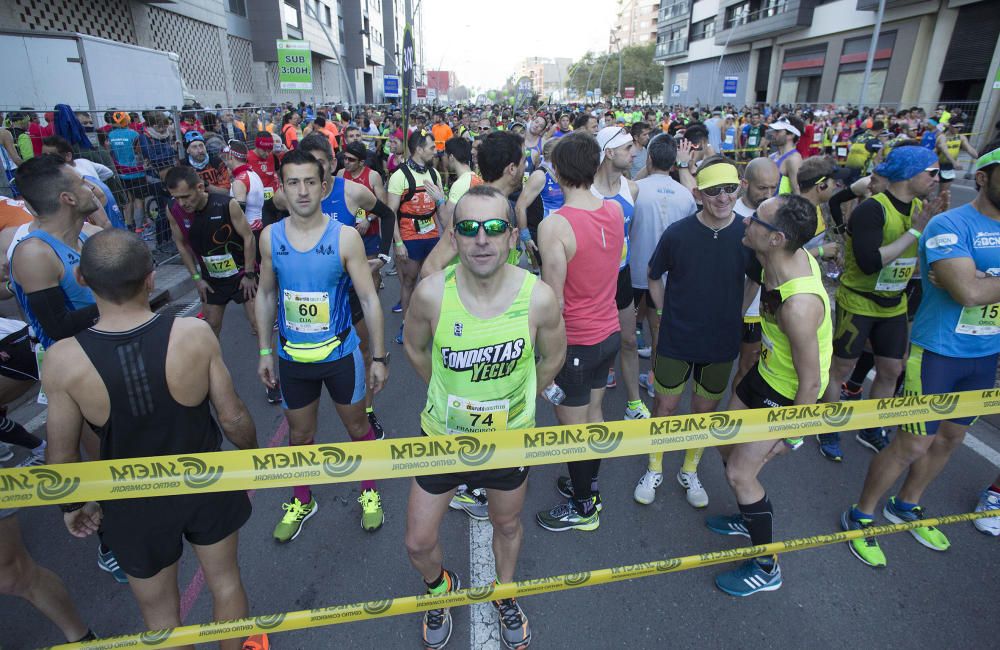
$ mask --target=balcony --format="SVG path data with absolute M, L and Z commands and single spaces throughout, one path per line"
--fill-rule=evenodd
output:
M 809 26 L 812 21 L 814 9 L 819 0 L 723 0 L 724 4 L 716 21 L 715 43 L 719 45 L 748 43 L 762 38 L 772 37 Z
M 686 55 L 688 50 L 688 46 L 687 39 L 682 39 L 658 44 L 655 49 L 653 61 L 662 61 Z
M 691 7 L 691 0 L 665 0 L 665 4 L 660 7 L 657 17 L 657 26 L 661 27 L 665 25 L 688 19 L 690 15 Z
M 857 0 L 856 5 L 856 9 L 859 11 L 878 11 L 879 0 Z M 891 9 L 921 2 L 923 0 L 886 0 L 886 10 Z

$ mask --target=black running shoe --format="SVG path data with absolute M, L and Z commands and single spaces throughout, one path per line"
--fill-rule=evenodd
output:
M 367 410 L 367 417 L 370 424 L 375 433 L 375 440 L 385 440 L 385 433 L 384 429 L 373 410 Z

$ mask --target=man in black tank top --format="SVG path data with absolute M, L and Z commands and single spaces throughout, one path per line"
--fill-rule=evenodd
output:
M 248 410 L 235 392 L 217 339 L 201 320 L 157 315 L 150 311 L 147 298 L 153 287 L 153 261 L 144 243 L 135 234 L 122 230 L 108 230 L 91 237 L 82 249 L 79 279 L 93 290 L 100 316 L 96 325 L 50 347 L 44 360 L 44 389 L 49 397 L 48 460 L 52 463 L 77 462 L 81 424 L 86 421 L 99 433 L 103 460 L 219 451 L 223 433 L 239 449 L 257 448 L 256 431 Z M 251 515 L 250 501 L 244 491 L 103 501 L 62 505 L 69 533 L 81 538 L 97 532 L 118 557 L 149 629 L 171 628 L 181 624 L 177 592 L 177 569 L 185 537 L 194 547 L 212 593 L 216 620 L 236 619 L 248 615 L 248 606 L 237 564 L 238 531 Z M 240 648 L 240 640 L 223 641 L 222 648 Z M 214 407 L 220 422 L 214 421 L 209 405 Z
M 207 191 L 205 185 L 192 168 L 179 166 L 171 169 L 165 177 L 165 184 L 176 205 L 192 217 L 187 228 L 183 228 L 172 210 L 168 211 L 170 227 L 182 261 L 194 280 L 202 302 L 205 319 L 211 326 L 217 337 L 220 334 L 226 305 L 230 302 L 243 305 L 252 334 L 256 335 L 253 303 L 256 292 L 256 240 L 243 212 L 238 203 L 227 194 Z

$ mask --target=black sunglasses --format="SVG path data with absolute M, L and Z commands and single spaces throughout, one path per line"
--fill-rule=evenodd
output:
M 502 235 L 511 227 L 510 223 L 504 219 L 494 218 L 482 222 L 474 220 L 465 220 L 455 223 L 454 227 L 456 232 L 463 236 L 472 238 L 477 236 L 481 227 L 486 233 L 490 237 Z
M 760 219 L 756 211 L 751 214 L 749 218 L 751 223 L 756 223 L 768 230 L 779 233 L 783 235 L 787 236 L 785 232 L 779 228 Z
M 347 155 L 343 156 L 344 161 L 348 163 L 354 163 L 359 162 L 359 159 L 354 157 L 346 156 Z
M 739 189 L 739 185 L 735 184 L 728 184 L 724 185 L 719 185 L 699 190 L 704 194 L 711 197 L 715 197 L 724 192 L 727 194 L 735 194 Z

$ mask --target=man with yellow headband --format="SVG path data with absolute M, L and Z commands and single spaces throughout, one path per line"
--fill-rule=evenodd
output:
M 654 413 L 656 417 L 676 415 L 687 381 L 694 381 L 691 403 L 691 413 L 706 413 L 715 411 L 728 385 L 733 362 L 738 355 L 745 307 L 745 272 L 752 253 L 743 243 L 744 225 L 733 211 L 741 185 L 736 166 L 719 155 L 705 160 L 697 172 L 694 199 L 703 206 L 702 210 L 671 225 L 662 235 L 648 266 L 649 294 L 658 312 L 662 314 L 652 375 L 656 394 Z M 692 449 L 685 452 L 684 463 L 675 478 L 686 491 L 688 503 L 697 509 L 708 505 L 708 496 L 696 473 L 703 449 Z M 634 497 L 638 503 L 651 504 L 662 481 L 662 453 L 650 455 L 647 470 L 635 488 Z M 669 282 L 664 283 L 664 274 L 669 274 Z

